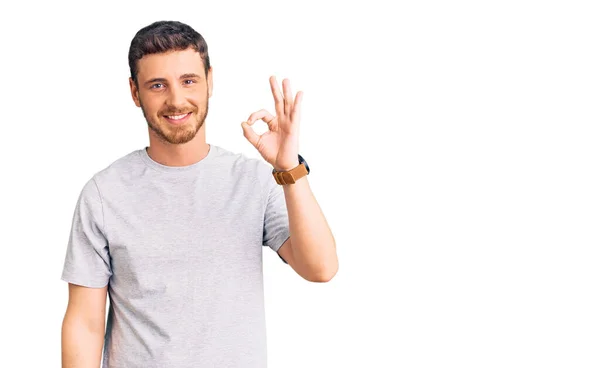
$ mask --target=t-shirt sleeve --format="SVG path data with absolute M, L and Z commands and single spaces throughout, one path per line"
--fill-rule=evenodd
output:
M 277 184 L 271 174 L 268 175 L 271 175 L 270 180 L 267 180 L 268 186 L 267 202 L 264 216 L 263 239 L 263 245 L 268 246 L 272 249 L 277 252 L 281 246 L 290 236 L 288 215 L 283 188 L 282 186 Z M 280 256 L 279 256 L 284 263 L 288 263 Z
M 77 202 L 72 220 L 72 225 L 65 257 L 63 270 L 61 279 L 67 282 L 84 286 L 98 288 L 106 286 L 112 274 L 108 243 L 104 228 L 103 211 L 100 193 L 93 177 L 86 183 L 81 192 Z

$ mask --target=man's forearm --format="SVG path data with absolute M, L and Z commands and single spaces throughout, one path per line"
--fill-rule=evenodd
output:
M 324 215 L 310 188 L 307 177 L 303 177 L 293 184 L 284 186 L 284 190 L 289 219 L 291 246 L 295 262 L 302 265 L 302 269 L 307 270 L 312 275 L 308 278 L 324 281 L 328 281 L 334 276 L 338 268 L 335 240 Z
M 93 330 L 83 322 L 71 317 L 66 316 L 63 322 L 62 329 L 62 368 L 99 368 L 101 360 L 104 340 L 104 329 L 100 330 Z

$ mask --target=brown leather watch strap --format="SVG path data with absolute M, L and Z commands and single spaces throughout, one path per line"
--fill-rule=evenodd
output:
M 282 185 L 293 184 L 299 179 L 307 175 L 308 172 L 304 164 L 300 163 L 299 165 L 292 169 L 288 171 L 279 172 L 274 170 L 273 175 L 278 185 Z

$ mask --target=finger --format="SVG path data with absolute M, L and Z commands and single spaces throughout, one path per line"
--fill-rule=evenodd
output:
M 248 121 L 249 125 L 253 125 L 255 121 L 259 120 L 257 119 L 262 119 L 268 126 L 270 130 L 273 130 L 277 128 L 277 121 L 275 117 L 265 109 L 263 109 L 253 113 L 249 116 Z
M 293 105 L 293 98 L 291 89 L 291 85 L 290 81 L 287 78 L 283 80 L 283 84 L 284 104 L 284 113 L 287 115 L 291 114 L 291 112 Z
M 248 122 L 242 122 L 243 133 L 246 139 L 256 148 L 257 148 L 260 137 L 253 129 Z
M 283 116 L 284 112 L 284 103 L 282 94 L 277 83 L 277 80 L 275 76 L 271 76 L 269 80 L 273 96 L 274 97 L 276 114 L 279 116 Z
M 300 121 L 301 104 L 303 96 L 303 91 L 298 91 L 300 92 L 297 92 L 293 107 L 292 113 L 292 117 L 291 121 L 295 123 Z

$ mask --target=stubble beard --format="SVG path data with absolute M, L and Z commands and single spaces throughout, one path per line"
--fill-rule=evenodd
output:
M 208 99 L 207 97 L 204 109 L 196 109 L 189 118 L 193 120 L 192 122 L 187 122 L 180 126 L 170 125 L 162 115 L 158 117 L 149 118 L 140 99 L 140 105 L 148 126 L 158 137 L 161 141 L 173 144 L 183 144 L 192 140 L 204 124 L 208 111 Z

